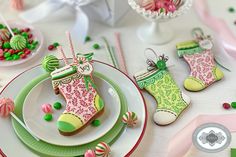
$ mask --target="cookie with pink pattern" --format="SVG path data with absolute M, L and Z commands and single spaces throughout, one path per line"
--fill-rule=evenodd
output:
M 77 133 L 84 128 L 95 119 L 103 112 L 104 106 L 103 101 L 96 91 L 96 87 L 92 79 L 92 73 L 93 69 L 92 66 L 91 61 L 87 60 L 85 56 L 79 56 L 78 65 L 75 64 L 67 65 L 66 66 L 56 70 L 51 73 L 53 87 L 56 93 L 61 95 L 65 98 L 66 102 L 66 108 L 62 115 L 59 118 L 57 122 L 57 127 L 61 134 L 66 136 L 73 135 Z
M 177 52 L 179 57 L 183 57 L 188 64 L 189 64 L 190 68 L 191 69 L 190 74 L 186 80 L 184 82 L 184 86 L 187 90 L 192 91 L 200 91 L 204 89 L 213 84 L 213 83 L 222 79 L 224 75 L 222 71 L 217 67 L 212 50 L 213 45 L 211 41 L 209 36 L 204 36 L 204 35 L 201 29 L 197 28 L 193 29 L 201 32 L 196 35 L 197 36 L 196 40 L 183 42 L 177 44 Z

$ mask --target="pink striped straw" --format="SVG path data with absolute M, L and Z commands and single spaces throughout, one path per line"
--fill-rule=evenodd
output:
M 120 33 L 117 32 L 113 35 L 115 35 L 116 42 L 116 46 L 118 51 L 117 50 L 118 54 L 117 52 L 118 60 L 119 64 L 120 62 L 119 66 L 120 64 L 120 70 L 127 74 L 128 74 L 128 73 L 124 57 L 124 55 L 121 44 L 120 37 Z
M 78 62 L 77 58 L 75 54 L 73 45 L 70 33 L 69 31 L 66 31 L 66 33 L 70 46 L 71 51 L 73 56 L 73 63 L 78 63 Z
M 62 46 L 58 46 L 58 51 L 61 53 L 62 57 L 63 60 L 66 65 L 68 65 L 68 62 L 65 54 L 63 50 Z

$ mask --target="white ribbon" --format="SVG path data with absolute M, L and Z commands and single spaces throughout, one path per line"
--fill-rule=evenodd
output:
M 102 20 L 100 21 L 107 22 L 111 17 L 111 13 L 107 0 L 46 0 L 46 1 L 35 7 L 31 9 L 20 14 L 20 17 L 26 21 L 30 23 L 33 23 L 43 19 L 60 9 L 67 5 L 71 6 L 76 12 L 76 21 L 71 31 L 72 33 L 73 38 L 77 39 L 82 42 L 84 42 L 84 40 L 89 31 L 90 22 L 89 18 L 93 18 L 97 20 Z

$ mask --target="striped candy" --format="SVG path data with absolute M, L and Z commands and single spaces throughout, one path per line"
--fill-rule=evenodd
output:
M 142 0 L 141 2 L 141 6 L 147 10 L 155 11 L 156 10 L 156 6 L 155 2 L 156 4 L 155 0 Z
M 7 117 L 10 113 L 11 112 L 15 111 L 14 110 L 14 103 L 11 99 L 7 98 L 4 98 L 0 99 L 0 116 L 3 117 Z
M 127 112 L 123 115 L 122 119 L 123 123 L 127 124 L 129 127 L 133 127 L 136 123 L 138 119 L 136 114 L 133 112 Z
M 89 149 L 89 150 L 86 151 L 84 155 L 84 157 L 96 157 L 96 155 L 94 151 Z
M 24 37 L 20 35 L 15 35 L 15 36 L 11 38 L 10 43 L 11 47 L 15 50 L 21 50 L 25 48 L 26 46 L 27 41 L 26 41 L 25 37 Z
M 6 41 L 10 39 L 10 32 L 6 29 L 0 29 L 0 38 L 4 41 Z
M 48 113 L 52 113 L 53 112 L 52 107 L 50 104 L 43 104 L 42 107 L 42 111 L 47 114 Z
M 99 142 L 101 143 L 97 144 L 95 152 L 97 156 L 102 157 L 109 157 L 111 152 L 110 146 L 104 142 Z
M 42 64 L 43 68 L 48 72 L 51 72 L 58 68 L 59 68 L 59 61 L 55 56 L 51 55 L 48 55 L 44 57 Z

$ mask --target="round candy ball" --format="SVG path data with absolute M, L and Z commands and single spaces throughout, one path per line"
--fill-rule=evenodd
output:
M 134 112 L 127 112 L 123 115 L 122 119 L 123 123 L 127 124 L 127 126 L 132 127 L 136 124 L 138 119 L 137 116 Z
M 6 29 L 0 29 L 0 39 L 3 39 L 1 40 L 6 41 L 10 39 L 10 32 Z
M 51 72 L 58 68 L 59 68 L 59 60 L 53 55 L 48 55 L 46 56 L 45 56 L 42 62 L 42 65 L 44 69 L 48 72 Z
M 84 157 L 96 157 L 96 155 L 94 151 L 90 149 L 86 151 L 84 155 Z
M 10 43 L 11 47 L 15 50 L 22 50 L 22 49 L 26 48 L 27 41 L 26 41 L 25 37 L 24 37 L 21 35 L 15 35 L 15 36 L 11 38 Z
M 42 111 L 45 113 L 52 113 L 53 112 L 52 107 L 50 104 L 43 104 L 42 107 Z
M 92 126 L 97 127 L 101 125 L 101 124 L 100 120 L 95 120 L 92 122 Z
M 46 121 L 51 121 L 53 118 L 52 114 L 45 114 L 44 119 Z
M 99 145 L 98 143 L 96 147 L 95 150 L 96 148 L 95 152 L 97 156 L 104 157 L 109 157 L 111 152 L 110 146 L 106 143 L 104 142 L 100 142 Z
M 224 103 L 223 106 L 223 108 L 227 110 L 231 108 L 230 104 L 228 103 Z
M 236 109 L 236 102 L 232 102 L 231 105 L 232 108 Z
M 61 109 L 62 105 L 60 102 L 55 102 L 53 106 L 54 108 L 58 110 Z
M 15 111 L 14 110 L 14 104 L 13 100 L 12 100 L 9 98 L 3 98 L 1 99 L 0 100 L 0 116 L 3 117 L 7 117 L 10 113 L 11 112 Z

